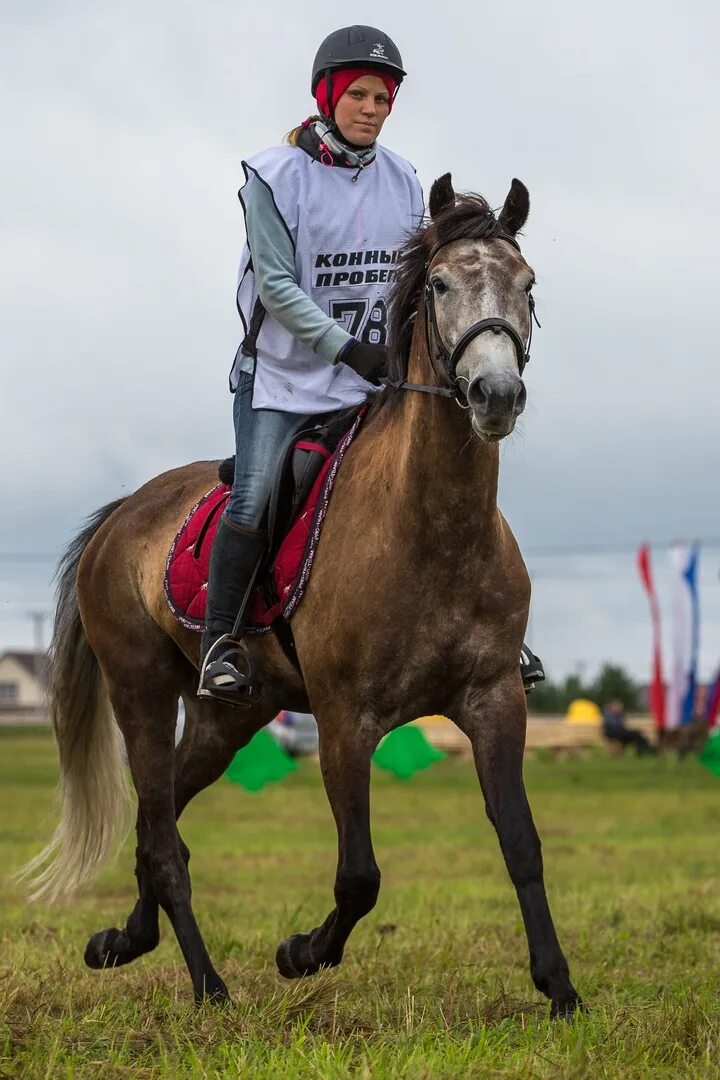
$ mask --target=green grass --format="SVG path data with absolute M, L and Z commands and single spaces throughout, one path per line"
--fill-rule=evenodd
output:
M 720 783 L 694 761 L 609 759 L 599 754 L 575 761 L 531 760 L 525 774 L 543 843 L 549 898 L 572 974 L 591 1011 L 569 1023 L 548 1021 L 546 1001 L 530 985 L 522 921 L 469 763 L 449 760 L 403 784 L 376 770 L 373 783 L 374 842 L 384 881 L 378 907 L 355 929 L 342 967 L 306 981 L 286 983 L 274 972 L 274 948 L 289 932 L 312 928 L 330 910 L 336 836 L 316 765 L 307 761 L 282 784 L 253 797 L 223 780 L 196 800 L 183 820 L 183 835 L 191 849 L 195 910 L 213 959 L 231 988 L 232 1004 L 221 1010 L 192 1006 L 190 984 L 168 923 L 157 951 L 127 968 L 98 973 L 85 970 L 81 955 L 91 932 L 123 923 L 133 903 L 132 843 L 100 878 L 66 908 L 29 907 L 12 884 L 0 885 L 0 1077 L 203 1077 L 294 1078 L 387 1077 L 720 1077 Z M 55 751 L 48 733 L 0 733 L 0 865 L 10 873 L 47 841 L 54 821 Z

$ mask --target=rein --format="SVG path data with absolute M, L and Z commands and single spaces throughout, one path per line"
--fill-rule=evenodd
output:
M 441 387 L 418 384 L 401 381 L 382 380 L 384 385 L 393 389 L 427 393 L 453 399 L 463 408 L 469 408 L 466 397 L 458 385 L 457 366 L 468 345 L 481 334 L 489 330 L 497 334 L 505 333 L 512 339 L 516 354 L 520 376 L 530 360 L 530 349 L 532 341 L 533 321 L 540 327 L 535 310 L 535 303 L 532 293 L 528 291 L 528 301 L 530 316 L 530 329 L 527 343 L 524 343 L 517 331 L 508 321 L 499 317 L 483 319 L 471 325 L 461 336 L 452 350 L 448 350 L 443 341 L 438 328 L 433 285 L 429 279 L 430 269 L 440 250 L 452 241 L 446 241 L 433 248 L 425 264 L 424 304 L 426 346 L 430 361 L 440 365 L 445 375 L 446 386 Z M 512 236 L 503 233 L 493 239 L 505 240 L 521 252 L 520 246 Z

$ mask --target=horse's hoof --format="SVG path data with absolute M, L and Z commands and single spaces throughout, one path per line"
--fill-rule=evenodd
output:
M 560 1001 L 553 1001 L 551 1006 L 550 1015 L 551 1019 L 569 1020 L 573 1018 L 578 1014 L 589 1012 L 583 1000 L 578 996 Z
M 213 978 L 205 979 L 202 990 L 196 990 L 194 995 L 196 1004 L 224 1005 L 230 1001 L 230 995 L 227 986 L 216 973 Z
M 102 969 L 115 966 L 118 962 L 118 958 L 112 947 L 123 932 L 115 928 L 110 928 L 93 935 L 87 944 L 84 955 L 84 960 L 87 966 L 92 969 Z
M 319 970 L 319 966 L 313 962 L 310 952 L 310 941 L 311 935 L 297 933 L 280 943 L 276 955 L 276 965 L 281 976 L 288 979 L 294 979 L 313 974 Z

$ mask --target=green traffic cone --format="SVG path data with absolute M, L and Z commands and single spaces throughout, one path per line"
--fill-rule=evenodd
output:
M 274 738 L 265 730 L 259 730 L 248 744 L 236 753 L 225 774 L 230 781 L 241 786 L 251 792 L 260 791 L 267 783 L 280 781 L 289 773 L 297 769 L 297 764 L 278 744 Z
M 432 747 L 421 729 L 416 726 L 402 726 L 390 732 L 383 738 L 375 752 L 372 759 L 376 765 L 391 772 L 399 779 L 405 780 L 410 778 L 418 771 L 426 768 L 445 757 L 445 753 Z
M 710 733 L 699 755 L 699 761 L 716 776 L 720 777 L 720 729 L 716 729 Z

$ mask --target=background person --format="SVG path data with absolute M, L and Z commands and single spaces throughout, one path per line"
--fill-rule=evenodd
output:
M 638 754 L 648 753 L 653 754 L 657 752 L 642 732 L 626 726 L 625 712 L 623 702 L 618 699 L 614 699 L 605 705 L 603 712 L 602 730 L 604 735 L 608 740 L 620 743 L 623 747 L 628 746 L 633 746 Z

